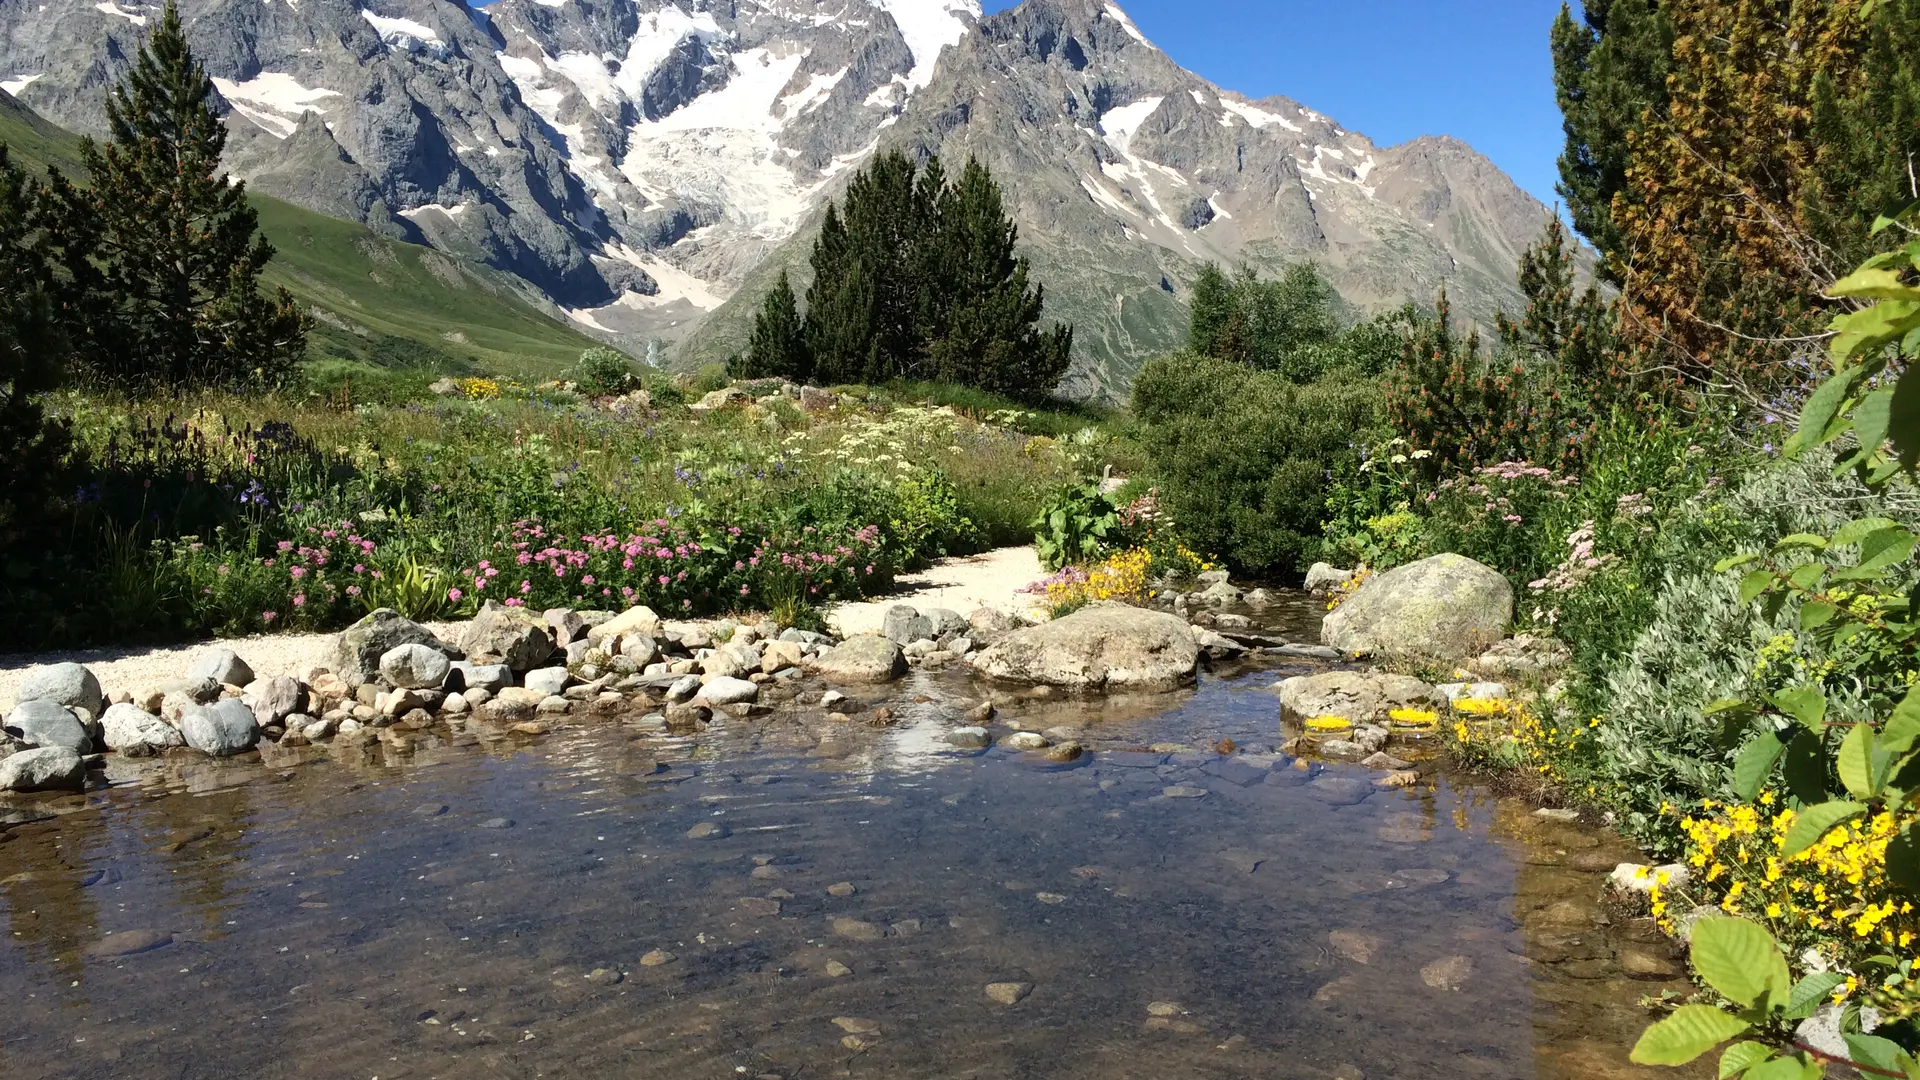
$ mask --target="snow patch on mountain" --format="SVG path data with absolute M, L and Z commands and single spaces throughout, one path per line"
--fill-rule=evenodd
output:
M 212 81 L 219 92 L 236 111 L 273 136 L 283 139 L 292 135 L 302 115 L 308 112 L 326 112 L 319 102 L 341 96 L 337 91 L 325 88 L 310 88 L 302 85 L 293 77 L 284 73 L 263 72 L 252 79 L 239 81 L 214 77 Z
M 109 0 L 94 5 L 96 10 L 108 15 L 125 19 L 137 26 L 146 26 L 147 16 L 131 10 Z
M 913 57 L 914 65 L 906 79 L 909 91 L 925 86 L 930 80 L 939 56 L 944 48 L 958 43 L 971 25 L 981 17 L 982 10 L 978 0 L 870 0 L 875 6 L 884 9 L 892 16 Z
M 1129 16 L 1116 5 L 1109 3 L 1104 6 L 1104 12 L 1107 16 L 1116 20 L 1129 35 L 1139 42 L 1151 48 L 1156 48 L 1152 44 L 1131 20 Z
M 42 77 L 42 72 L 0 80 L 0 90 L 4 90 L 9 95 L 17 96 L 35 81 Z

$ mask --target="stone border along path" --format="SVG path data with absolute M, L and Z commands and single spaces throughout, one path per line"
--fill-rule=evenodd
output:
M 0 716 L 13 708 L 15 691 L 33 666 L 72 661 L 86 665 L 106 688 L 117 689 L 148 686 L 179 677 L 197 655 L 214 646 L 231 648 L 246 660 L 258 677 L 301 676 L 309 667 L 327 664 L 337 633 L 314 633 L 252 636 L 164 646 L 119 646 L 29 654 L 0 654 Z M 828 614 L 830 624 L 844 635 L 879 632 L 887 608 L 902 603 L 920 607 L 947 607 L 964 614 L 984 606 L 1013 612 L 1034 606 L 1017 591 L 1045 576 L 1031 547 L 1000 549 L 976 556 L 942 560 L 927 570 L 898 578 L 896 593 L 874 601 L 831 605 Z M 445 641 L 458 641 L 466 622 L 424 624 Z

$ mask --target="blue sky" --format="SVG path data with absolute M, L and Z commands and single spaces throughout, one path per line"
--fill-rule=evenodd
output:
M 1539 199 L 1552 205 L 1562 133 L 1552 87 L 1548 32 L 1561 0 L 1202 0 L 1118 0 L 1140 29 L 1177 62 L 1220 86 L 1254 97 L 1288 96 L 1387 146 L 1424 134 L 1451 134 L 1475 146 Z M 989 12 L 1015 7 L 1015 0 L 985 0 Z

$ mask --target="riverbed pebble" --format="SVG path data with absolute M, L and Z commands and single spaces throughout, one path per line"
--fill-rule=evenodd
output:
M 989 1000 L 1001 1005 L 1011 1006 L 1025 999 L 1033 991 L 1033 984 L 1024 982 L 999 982 L 988 984 L 985 988 L 985 994 Z

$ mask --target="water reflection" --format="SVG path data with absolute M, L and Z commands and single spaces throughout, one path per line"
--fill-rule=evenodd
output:
M 1373 790 L 1363 769 L 1314 767 L 1267 752 L 1278 737 L 1267 671 L 1152 703 L 1005 702 L 1030 727 L 1076 722 L 1096 754 L 1068 766 L 1001 751 L 957 753 L 937 737 L 975 691 L 954 673 L 918 677 L 900 690 L 893 727 L 836 722 L 803 705 L 677 738 L 623 722 L 566 727 L 537 744 L 483 729 L 433 734 L 402 754 L 381 743 L 270 756 L 265 763 L 129 763 L 115 788 L 61 820 L 21 826 L 0 850 L 0 897 L 9 934 L 0 950 L 0 998 L 11 1005 L 0 1058 L 8 1076 L 511 1076 L 1578 1077 L 1639 1075 L 1619 1063 L 1646 1015 L 1635 1003 L 1678 971 L 1641 926 L 1608 917 L 1593 900 L 1613 843 L 1447 779 L 1393 792 Z M 1226 737 L 1256 752 L 1224 758 L 1198 750 Z M 1008 1005 L 987 996 L 990 983 L 1024 986 Z

